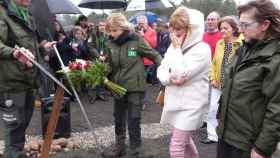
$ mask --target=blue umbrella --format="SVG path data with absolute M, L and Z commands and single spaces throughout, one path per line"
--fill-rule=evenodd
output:
M 150 24 L 151 24 L 155 22 L 156 22 L 157 18 L 157 15 L 155 13 L 151 12 L 147 11 L 149 12 L 147 12 L 143 11 L 139 12 L 129 18 L 129 22 L 135 24 L 138 22 L 136 21 L 138 16 L 143 15 L 145 15 L 147 17 L 149 25 Z

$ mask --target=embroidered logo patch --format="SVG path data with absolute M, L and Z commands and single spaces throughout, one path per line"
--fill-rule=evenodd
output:
M 128 53 L 128 57 L 136 57 L 137 56 L 137 52 L 134 50 L 129 50 Z

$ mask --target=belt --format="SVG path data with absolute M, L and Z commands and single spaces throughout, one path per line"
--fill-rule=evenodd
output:
M 11 92 L 1 93 L 0 96 L 0 104 L 6 103 L 6 101 L 11 100 L 20 96 L 27 96 L 25 95 L 30 94 L 35 95 L 36 91 L 36 90 L 31 89 L 29 90 L 18 92 Z
M 7 93 L 2 94 L 4 93 L 0 94 L 0 103 L 2 103 L 7 99 L 9 98 L 9 94 Z

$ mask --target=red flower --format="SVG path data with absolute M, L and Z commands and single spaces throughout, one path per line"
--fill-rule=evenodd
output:
M 82 70 L 83 68 L 83 67 L 82 63 L 78 62 L 79 63 L 75 63 L 77 64 L 77 68 L 75 69 L 79 70 Z
M 91 61 L 86 61 L 85 65 L 84 66 L 85 69 L 89 69 L 91 66 Z
M 69 65 L 69 69 L 72 70 L 76 70 L 78 65 L 76 64 L 78 63 L 70 63 Z

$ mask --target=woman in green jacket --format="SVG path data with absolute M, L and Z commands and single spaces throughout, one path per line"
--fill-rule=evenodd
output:
M 107 60 L 111 66 L 111 70 L 110 79 L 114 82 L 118 84 L 127 89 L 127 94 L 121 98 L 114 98 L 114 111 L 115 129 L 116 147 L 113 153 L 109 153 L 109 156 L 119 157 L 120 156 L 125 155 L 126 121 L 128 122 L 128 128 L 130 140 L 130 157 L 137 157 L 139 154 L 139 150 L 141 146 L 141 130 L 140 126 L 142 105 L 143 105 L 144 90 L 145 86 L 144 66 L 142 58 L 147 57 L 153 60 L 156 64 L 160 65 L 161 58 L 160 54 L 155 51 L 149 46 L 145 43 L 142 37 L 140 37 L 134 33 L 129 31 L 130 30 L 128 22 L 125 16 L 120 13 L 113 13 L 107 18 L 106 28 L 109 34 L 111 39 L 108 44 L 109 50 L 107 56 Z M 99 57 L 102 59 L 105 57 Z
M 276 149 L 280 136 L 280 57 L 280 9 L 269 0 L 254 0 L 238 7 L 240 21 L 241 31 L 244 36 L 244 44 L 238 50 L 231 64 L 226 67 L 224 85 L 222 91 L 221 108 L 219 112 L 219 124 L 217 131 L 219 137 L 217 158 L 270 158 L 272 154 Z

